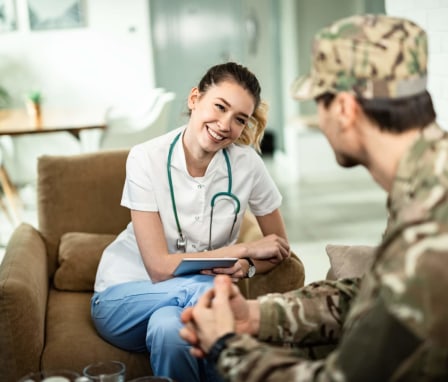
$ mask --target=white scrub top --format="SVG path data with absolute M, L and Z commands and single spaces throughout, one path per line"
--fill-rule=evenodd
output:
M 220 196 L 215 199 L 212 229 L 212 248 L 219 248 L 236 242 L 245 210 L 249 208 L 255 216 L 262 216 L 268 214 L 280 207 L 282 198 L 278 189 L 269 174 L 260 156 L 249 146 L 232 144 L 227 149 L 231 167 L 232 193 L 240 200 L 240 210 L 230 240 L 229 236 L 235 215 L 235 202 L 227 196 Z M 121 205 L 133 210 L 159 212 L 166 237 L 169 253 L 175 253 L 179 251 L 176 246 L 179 236 L 173 209 L 167 173 L 167 163 L 170 146 L 176 136 L 184 131 L 185 126 L 133 147 L 128 156 L 126 167 L 126 176 Z M 224 154 L 218 151 L 210 163 L 204 176 L 199 178 L 191 177 L 187 170 L 181 136 L 173 148 L 171 162 L 171 173 L 179 223 L 187 241 L 186 252 L 198 252 L 207 249 L 209 240 L 211 201 L 215 194 L 228 191 L 229 183 L 229 176 Z M 104 251 L 96 274 L 95 291 L 100 292 L 113 285 L 131 281 L 151 280 L 143 264 L 131 221 L 127 227 Z

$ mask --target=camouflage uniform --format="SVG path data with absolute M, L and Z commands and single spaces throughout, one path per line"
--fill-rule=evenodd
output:
M 423 129 L 419 138 L 402 158 L 388 200 L 390 219 L 382 244 L 378 248 L 372 268 L 362 279 L 348 279 L 318 282 L 285 294 L 272 294 L 260 297 L 261 320 L 258 340 L 246 335 L 238 335 L 229 339 L 218 360 L 218 368 L 226 379 L 233 381 L 412 381 L 448 381 L 448 302 L 445 293 L 448 287 L 448 135 L 434 123 Z M 410 22 L 386 17 L 379 22 L 375 17 L 353 17 L 338 24 L 341 29 L 334 27 L 323 31 L 316 40 L 314 74 L 300 82 L 313 97 L 327 91 L 351 90 L 368 98 L 383 96 L 393 98 L 419 91 L 426 77 L 426 51 L 419 51 L 421 44 L 426 45 L 424 32 Z M 338 66 L 333 73 L 333 78 L 323 76 L 331 65 L 336 66 L 341 60 L 328 63 L 322 68 L 324 56 L 320 48 L 323 44 L 327 52 L 339 57 L 339 53 L 326 44 L 330 38 L 338 47 L 337 37 L 349 29 L 352 34 L 374 33 L 377 29 L 381 31 L 379 40 L 394 30 L 412 37 L 410 47 L 402 41 L 393 61 L 382 55 L 380 59 L 356 53 L 350 59 L 356 69 L 343 73 Z M 337 344 L 332 352 L 322 360 L 303 357 L 303 349 L 331 343 Z M 393 66 L 395 72 L 408 67 L 392 81 L 382 81 L 393 72 L 380 69 L 384 66 Z M 379 76 L 368 79 L 359 75 L 367 67 Z M 300 349 L 272 345 L 286 343 L 299 345 Z M 300 97 L 304 87 L 296 90 L 296 96 Z M 364 65 L 357 65 L 363 56 Z M 350 80 L 337 82 L 342 77 Z

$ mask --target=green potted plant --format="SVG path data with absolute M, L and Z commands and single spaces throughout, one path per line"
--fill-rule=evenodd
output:
M 34 90 L 28 93 L 25 100 L 28 113 L 32 116 L 34 116 L 38 118 L 41 116 L 41 108 L 42 96 L 40 91 Z

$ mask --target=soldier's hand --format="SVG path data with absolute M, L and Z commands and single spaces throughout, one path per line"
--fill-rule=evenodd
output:
M 219 275 L 216 276 L 213 289 L 205 293 L 194 307 L 187 309 L 182 312 L 181 319 L 186 325 L 180 331 L 180 336 L 185 340 L 193 345 L 192 354 L 197 357 L 201 357 L 208 352 L 217 339 L 226 334 L 235 330 L 235 322 L 230 301 L 235 292 L 234 286 L 229 276 Z

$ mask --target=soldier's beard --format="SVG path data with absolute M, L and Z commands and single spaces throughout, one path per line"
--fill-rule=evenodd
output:
M 354 157 L 345 154 L 337 153 L 335 154 L 337 163 L 342 167 L 347 168 L 351 168 L 361 164 L 359 160 Z

